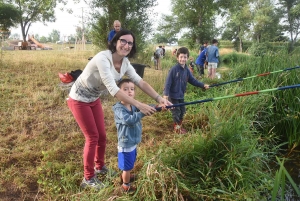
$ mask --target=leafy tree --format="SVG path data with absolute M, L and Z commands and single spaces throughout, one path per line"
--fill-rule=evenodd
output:
M 221 6 L 224 10 L 222 14 L 227 16 L 226 19 L 227 22 L 225 32 L 224 30 L 223 36 L 224 36 L 229 40 L 239 41 L 239 51 L 242 52 L 243 50 L 243 42 L 247 37 L 246 33 L 249 32 L 252 20 L 252 16 L 250 8 L 250 1 L 248 0 L 235 0 L 233 1 L 227 1 L 221 2 Z
M 298 36 L 300 32 L 300 0 L 279 0 L 280 9 L 279 9 L 285 20 L 284 21 L 285 24 L 284 29 L 286 31 L 290 34 L 291 46 L 292 50 L 297 40 Z
M 66 4 L 66 0 L 6 0 L 6 2 L 10 3 L 16 6 L 20 12 L 20 16 L 18 20 L 20 24 L 22 33 L 23 41 L 26 41 L 26 37 L 28 33 L 30 27 L 32 23 L 37 22 L 41 22 L 45 23 L 48 22 L 55 22 L 54 10 L 57 5 L 57 1 L 58 2 Z
M 48 38 L 48 41 L 55 42 L 60 40 L 60 31 L 54 29 L 55 30 L 51 30 L 53 31 L 49 34 Z
M 173 38 L 168 38 L 168 36 L 164 34 L 158 33 L 156 33 L 153 38 L 154 38 L 155 43 L 170 43 Z
M 92 17 L 97 20 L 91 23 L 92 30 L 91 31 L 91 36 L 94 44 L 102 48 L 107 46 L 107 37 L 108 33 L 112 28 L 114 20 L 120 20 L 122 28 L 125 28 L 130 30 L 135 34 L 136 38 L 136 43 L 138 46 L 138 48 L 142 48 L 145 44 L 144 42 L 149 33 L 152 31 L 151 28 L 152 22 L 149 17 L 152 11 L 151 8 L 156 5 L 157 0 L 95 0 L 91 0 L 90 4 L 91 4 L 93 8 L 101 8 L 103 12 L 96 12 L 92 13 Z
M 269 0 L 258 0 L 254 3 L 254 7 L 253 16 L 254 14 L 253 22 L 253 26 L 254 36 L 253 36 L 256 40 L 256 42 L 266 42 L 273 41 L 277 36 L 278 32 L 278 30 L 280 34 L 279 17 L 279 16 L 276 12 L 274 4 Z
M 188 29 L 188 33 L 184 35 L 191 38 L 192 43 L 198 43 L 206 41 L 211 39 L 218 35 L 218 32 L 215 27 L 215 19 L 214 17 L 218 10 L 218 1 L 210 0 L 188 0 L 184 1 L 180 0 L 172 0 L 172 15 L 170 16 L 167 15 L 163 16 L 163 20 L 158 29 L 164 32 L 173 37 L 184 29 Z
M 11 5 L 12 4 L 7 4 L 0 2 L 0 29 L 3 30 L 9 30 L 9 28 L 14 26 L 17 24 L 20 14 L 20 13 L 15 6 Z
M 34 37 L 35 39 L 39 41 L 40 39 L 40 38 L 39 34 L 35 34 Z
M 47 38 L 45 36 L 41 36 L 39 39 L 40 42 L 42 43 L 46 43 L 47 42 Z

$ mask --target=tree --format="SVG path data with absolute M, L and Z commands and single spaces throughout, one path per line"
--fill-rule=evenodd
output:
M 224 36 L 224 33 L 226 37 L 231 39 L 232 40 L 239 41 L 239 51 L 242 52 L 243 50 L 243 40 L 247 37 L 246 34 L 250 30 L 250 26 L 252 21 L 252 16 L 250 8 L 250 1 L 248 0 L 236 0 L 227 2 L 225 1 L 220 4 L 221 6 L 224 10 L 222 14 L 223 15 L 227 15 L 227 20 L 226 28 L 223 34 Z M 230 34 L 231 34 L 231 38 L 230 38 Z
M 218 31 L 215 25 L 215 16 L 218 10 L 218 1 L 212 0 L 188 0 L 184 1 L 180 0 L 172 0 L 172 15 L 166 16 L 168 15 L 163 16 L 163 21 L 160 23 L 159 30 L 164 32 L 171 36 L 175 36 L 183 30 L 187 30 L 188 33 L 184 35 L 189 38 L 191 46 L 196 43 L 201 43 L 208 40 L 209 41 L 218 35 Z
M 15 26 L 17 24 L 20 14 L 20 13 L 15 6 L 9 4 L 1 3 L 0 1 L 0 29 L 3 30 L 7 31 L 11 27 Z
M 290 34 L 291 46 L 292 50 L 297 40 L 297 38 L 300 32 L 300 0 L 279 0 L 280 9 L 279 9 L 284 18 L 284 24 L 285 22 L 284 30 L 285 30 Z
M 53 29 L 51 33 L 49 34 L 48 39 L 49 41 L 54 42 L 61 40 L 60 39 L 60 31 Z
M 40 42 L 42 43 L 46 43 L 47 42 L 47 38 L 45 36 L 41 36 L 39 39 Z
M 91 22 L 91 36 L 94 44 L 95 44 L 102 48 L 107 46 L 107 36 L 112 27 L 114 20 L 120 20 L 122 28 L 130 29 L 135 35 L 136 39 L 136 43 L 139 49 L 143 49 L 146 39 L 148 35 L 152 30 L 151 29 L 152 22 L 150 20 L 149 16 L 152 12 L 151 8 L 156 5 L 156 0 L 99 0 L 93 0 L 90 2 L 93 8 L 101 8 L 103 12 L 96 12 L 92 13 L 92 17 L 97 20 Z
M 274 41 L 278 35 L 278 30 L 280 34 L 279 17 L 279 16 L 276 12 L 275 7 L 271 1 L 269 0 L 258 0 L 254 3 L 253 20 L 253 37 L 258 43 L 261 42 L 265 42 Z
M 157 43 L 170 43 L 171 42 L 169 38 L 165 34 L 157 33 L 156 33 L 153 38 L 156 44 Z
M 57 1 L 61 3 L 67 3 L 63 0 L 12 0 L 6 0 L 6 2 L 14 4 L 18 9 L 21 14 L 18 20 L 20 24 L 23 39 L 24 43 L 26 41 L 26 37 L 30 28 L 31 24 L 35 22 L 44 22 L 42 23 L 51 22 L 55 22 L 54 9 L 57 5 Z

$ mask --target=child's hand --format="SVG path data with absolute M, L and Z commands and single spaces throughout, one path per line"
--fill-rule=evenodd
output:
M 209 89 L 209 85 L 208 84 L 204 84 L 204 88 L 207 89 Z
M 155 110 L 159 112 L 161 111 L 165 111 L 169 110 L 167 109 L 165 104 L 159 104 L 155 106 L 155 108 L 159 108 L 159 110 Z

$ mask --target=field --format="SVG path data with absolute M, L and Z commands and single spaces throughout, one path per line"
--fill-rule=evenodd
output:
M 268 166 L 278 152 L 279 146 L 275 125 L 271 124 L 268 118 L 274 118 L 271 107 L 280 105 L 272 102 L 283 98 L 275 92 L 268 94 L 216 101 L 188 106 L 184 124 L 189 131 L 188 135 L 177 135 L 172 132 L 172 120 L 170 112 L 160 112 L 143 119 L 143 138 L 138 150 L 138 158 L 134 171 L 140 175 L 140 179 L 135 183 L 139 190 L 134 196 L 124 195 L 119 192 L 119 178 L 100 177 L 108 187 L 100 192 L 79 189 L 79 185 L 83 177 L 82 152 L 84 141 L 83 136 L 66 104 L 67 92 L 60 88 L 58 74 L 84 68 L 89 58 L 96 53 L 90 46 L 86 51 L 63 50 L 33 51 L 13 51 L 1 52 L 0 75 L 1 92 L 0 97 L 0 131 L 1 135 L 0 146 L 0 185 L 0 199 L 4 201 L 15 200 L 156 200 L 242 200 L 246 199 L 263 200 L 269 196 L 274 180 L 274 170 Z M 271 76 L 265 80 L 251 81 L 246 84 L 241 83 L 219 88 L 214 88 L 204 91 L 189 85 L 186 100 L 190 101 L 276 87 L 280 84 L 297 84 L 298 76 L 291 72 Z M 247 61 L 248 70 L 241 60 L 237 66 L 223 64 L 221 69 L 222 79 L 211 81 L 204 78 L 203 82 L 210 84 L 239 77 L 243 77 L 277 69 L 275 63 L 283 62 L 278 57 L 272 58 L 262 61 Z M 107 165 L 117 171 L 117 142 L 115 125 L 113 119 L 112 106 L 117 100 L 110 96 L 102 97 L 108 141 L 106 156 Z M 147 55 L 140 55 L 134 63 L 144 62 L 153 68 L 145 68 L 144 79 L 162 95 L 164 81 L 169 69 L 175 62 L 169 51 L 162 62 L 163 71 L 155 71 L 150 60 L 151 52 Z M 295 104 L 290 112 L 300 118 L 298 98 L 288 92 L 278 92 Z M 153 100 L 138 90 L 136 99 L 153 105 Z M 289 124 L 295 126 L 294 135 L 298 136 L 299 126 L 290 120 Z M 287 60 L 283 64 L 286 68 L 295 65 Z M 288 147 L 296 147 L 297 143 L 293 139 Z M 285 115 L 275 117 L 280 119 L 289 118 Z M 299 88 L 292 93 L 299 94 Z

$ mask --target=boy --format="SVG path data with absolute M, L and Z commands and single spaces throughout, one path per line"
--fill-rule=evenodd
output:
M 195 63 L 196 63 L 197 68 L 200 78 L 204 77 L 204 72 L 206 60 L 206 54 L 207 48 L 204 48 L 204 49 L 199 55 L 197 58 Z
M 134 166 L 136 159 L 137 151 L 136 149 L 138 144 L 141 142 L 142 128 L 141 119 L 146 115 L 141 112 L 134 106 L 122 101 L 117 103 L 113 106 L 114 116 L 118 134 L 118 167 L 123 171 L 121 175 L 121 191 L 131 193 L 135 192 L 136 188 L 130 185 L 130 182 L 132 182 L 136 179 L 135 175 L 130 173 Z M 133 82 L 129 79 L 122 79 L 118 85 L 121 91 L 122 91 L 134 99 L 135 93 L 135 86 Z
M 212 41 L 212 45 L 208 47 L 206 53 L 208 65 L 208 78 L 213 79 L 214 79 L 216 75 L 216 70 L 218 65 L 219 59 L 218 61 L 219 55 L 219 53 L 217 45 L 218 45 L 218 40 L 214 39 Z
M 193 74 L 194 70 L 194 66 L 195 66 L 194 62 L 194 58 L 192 57 L 190 57 L 189 60 L 190 60 L 189 67 L 192 74 Z
M 164 91 L 164 98 L 168 99 L 174 104 L 184 103 L 184 93 L 186 92 L 186 88 L 187 82 L 195 86 L 200 87 L 204 89 L 208 89 L 209 85 L 203 83 L 198 81 L 192 74 L 188 68 L 186 64 L 189 56 L 189 52 L 186 47 L 182 47 L 177 50 L 177 59 L 178 63 L 170 69 L 166 81 Z M 180 134 L 185 134 L 187 131 L 182 127 L 182 123 L 184 115 L 186 111 L 184 105 L 179 107 L 175 107 L 171 110 L 174 124 L 174 132 Z

